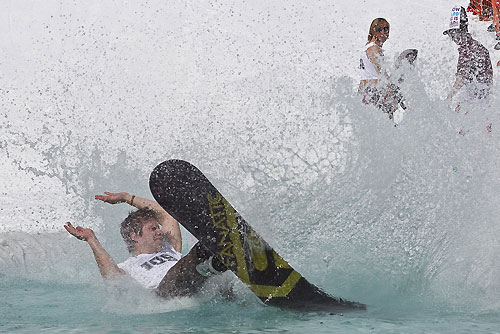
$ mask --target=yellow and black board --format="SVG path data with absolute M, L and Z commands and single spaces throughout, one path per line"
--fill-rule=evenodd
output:
M 364 309 L 365 305 L 330 296 L 309 282 L 272 249 L 269 245 L 238 213 L 203 174 L 199 169 L 184 160 L 168 160 L 155 167 L 150 177 L 150 189 L 157 202 L 204 245 L 212 252 L 220 255 L 222 262 L 243 281 L 264 304 L 303 310 L 336 312 L 351 309 Z

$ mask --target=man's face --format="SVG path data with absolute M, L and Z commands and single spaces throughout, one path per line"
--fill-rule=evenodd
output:
M 142 235 L 138 235 L 134 233 L 131 234 L 132 239 L 136 242 L 135 245 L 135 250 L 134 252 L 136 255 L 141 254 L 147 254 L 159 252 L 161 250 L 163 241 L 163 234 L 159 225 L 157 221 L 153 219 L 150 219 L 143 225 L 142 230 Z
M 458 45 L 460 45 L 462 40 L 462 34 L 461 34 L 457 32 L 453 32 L 449 34 L 449 35 L 453 42 L 457 44 Z

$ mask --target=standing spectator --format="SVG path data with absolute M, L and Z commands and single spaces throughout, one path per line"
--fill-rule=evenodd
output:
M 452 91 L 448 94 L 447 99 L 450 99 L 459 91 L 463 90 L 465 99 L 470 100 L 488 98 L 493 81 L 493 70 L 488 50 L 468 33 L 467 17 L 465 8 L 461 7 L 453 7 L 450 21 L 450 28 L 442 33 L 448 35 L 458 46 L 459 57 L 457 66 L 456 77 Z
M 382 47 L 385 42 L 389 37 L 390 26 L 386 19 L 382 18 L 377 18 L 372 21 L 370 27 L 367 42 L 361 53 L 360 62 L 360 72 L 361 78 L 359 87 L 359 91 L 363 96 L 363 103 L 368 104 L 373 104 L 383 111 L 389 114 L 391 120 L 394 112 L 398 109 L 398 101 L 394 93 L 394 90 L 389 81 L 389 76 L 384 67 L 384 53 Z

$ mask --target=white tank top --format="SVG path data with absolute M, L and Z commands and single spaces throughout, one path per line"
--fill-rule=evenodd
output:
M 366 80 L 379 79 L 379 75 L 374 64 L 369 60 L 366 53 L 367 49 L 376 44 L 374 43 L 376 42 L 371 42 L 364 47 L 361 53 L 360 62 L 360 72 L 361 80 Z

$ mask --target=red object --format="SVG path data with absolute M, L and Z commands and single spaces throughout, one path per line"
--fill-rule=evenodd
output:
M 497 64 L 498 67 L 500 67 L 500 60 Z
M 500 9 L 500 0 L 493 0 L 492 2 L 491 0 L 492 16 L 493 24 L 495 28 L 496 34 L 498 36 L 500 36 L 500 19 L 499 15 Z
M 492 0 L 471 0 L 469 4 L 468 9 L 471 11 L 473 15 L 477 15 L 481 21 L 489 21 L 492 15 Z

